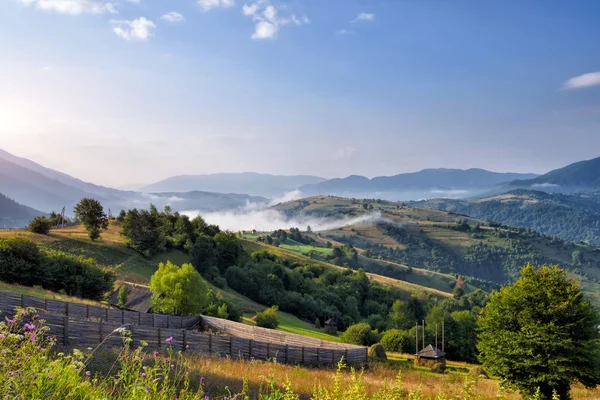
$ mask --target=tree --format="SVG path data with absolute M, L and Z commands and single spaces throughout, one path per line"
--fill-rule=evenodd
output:
M 166 264 L 160 263 L 158 269 L 151 278 L 150 287 L 152 294 L 152 310 L 156 312 L 168 313 L 185 316 L 196 315 L 200 314 L 208 304 L 208 286 L 191 264 L 184 264 L 180 267 L 168 261 Z
M 193 266 L 202 274 L 206 272 L 211 266 L 215 266 L 216 260 L 216 255 L 215 244 L 212 238 L 206 235 L 202 234 L 196 240 L 193 246 L 190 250 L 190 258 Z
M 600 334 L 598 330 L 599 314 L 589 300 L 585 298 L 577 282 L 567 276 L 566 272 L 556 267 L 543 266 L 536 270 L 529 264 L 521 270 L 521 277 L 513 284 L 493 293 L 479 317 L 478 322 L 481 331 L 478 344 L 480 359 L 488 372 L 504 379 L 514 388 L 521 390 L 526 395 L 531 396 L 539 389 L 542 399 L 551 399 L 554 391 L 563 399 L 568 399 L 571 384 L 579 382 L 587 387 L 595 387 L 600 381 Z
M 459 287 L 455 287 L 453 291 L 453 298 L 458 300 L 464 296 L 464 289 L 463 289 Z
M 229 267 L 236 264 L 239 256 L 242 254 L 242 247 L 234 232 L 218 232 L 214 237 L 217 259 L 217 265 L 222 273 Z
M 572 252 L 572 264 L 575 268 L 576 267 L 581 265 L 583 261 L 583 257 L 581 252 L 578 250 L 576 250 Z
M 370 325 L 366 322 L 362 322 L 351 326 L 342 334 L 342 340 L 347 343 L 366 346 L 370 346 L 378 342 L 380 338 L 379 334 L 375 331 L 372 330 Z
M 108 219 L 99 201 L 89 198 L 84 198 L 76 205 L 74 210 L 76 218 L 81 221 L 88 233 L 89 237 L 93 240 L 98 239 L 102 231 L 108 229 Z
M 264 311 L 256 313 L 256 322 L 257 326 L 266 328 L 271 329 L 276 329 L 279 325 L 279 318 L 277 312 L 279 307 L 273 306 Z
M 409 308 L 408 303 L 400 300 L 396 300 L 392 305 L 391 310 L 389 315 L 389 319 L 392 327 L 398 329 L 407 329 L 411 328 L 415 321 L 414 314 L 413 316 Z
M 151 211 L 145 210 L 138 211 L 137 209 L 130 210 L 126 215 L 123 224 L 122 231 L 122 235 L 127 238 L 127 246 L 144 255 L 149 256 L 157 252 L 165 249 L 166 240 L 161 230 L 161 222 L 158 213 L 153 211 L 151 207 Z
M 28 230 L 34 233 L 46 235 L 50 232 L 52 225 L 52 221 L 48 219 L 43 216 L 37 216 L 29 223 Z

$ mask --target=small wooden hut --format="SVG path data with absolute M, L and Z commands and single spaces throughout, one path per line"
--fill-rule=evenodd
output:
M 331 318 L 325 321 L 325 323 L 324 332 L 328 334 L 335 335 L 337 335 L 337 325 L 336 321 Z
M 446 353 L 435 347 L 430 344 L 421 350 L 416 354 L 415 365 L 421 366 L 432 367 L 436 364 L 443 364 L 445 367 L 446 361 L 445 357 Z

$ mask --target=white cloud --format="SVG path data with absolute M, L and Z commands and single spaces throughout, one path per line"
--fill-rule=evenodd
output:
M 340 148 L 333 152 L 330 156 L 330 158 L 335 159 L 342 159 L 350 157 L 350 156 L 356 152 L 356 149 L 352 147 L 346 146 L 347 147 Z
M 572 78 L 566 81 L 563 86 L 563 89 L 575 89 L 596 86 L 600 85 L 600 72 L 591 72 L 593 73 L 588 73 L 578 76 Z
M 209 11 L 216 8 L 230 8 L 234 6 L 234 0 L 198 0 L 197 3 L 204 12 Z
M 48 12 L 55 12 L 63 14 L 75 15 L 86 14 L 96 14 L 115 13 L 117 12 L 112 2 L 89 0 L 18 0 L 19 2 L 28 6 L 33 5 L 40 10 Z
M 298 17 L 294 14 L 284 17 L 279 17 L 279 10 L 267 0 L 259 0 L 251 4 L 244 4 L 242 8 L 242 13 L 246 16 L 251 17 L 255 23 L 255 30 L 251 37 L 252 39 L 259 40 L 276 38 L 281 27 L 293 25 L 299 26 L 311 23 L 307 16 Z
M 120 37 L 126 40 L 147 40 L 152 34 L 152 30 L 156 28 L 156 25 L 151 21 L 143 17 L 133 20 L 114 20 L 110 21 L 114 26 L 113 31 Z
M 46 66 L 42 66 L 39 70 L 42 72 L 46 72 L 51 70 L 52 68 L 52 66 L 50 65 L 44 65 Z
M 341 29 L 337 31 L 334 33 L 337 35 L 349 35 L 353 33 L 353 31 L 345 29 Z
M 362 21 L 372 21 L 375 19 L 375 15 L 371 13 L 365 13 L 363 12 L 359 14 L 358 15 L 353 21 L 350 22 L 354 23 Z
M 160 17 L 160 19 L 173 23 L 180 22 L 184 21 L 184 16 L 180 13 L 173 11 L 165 14 Z

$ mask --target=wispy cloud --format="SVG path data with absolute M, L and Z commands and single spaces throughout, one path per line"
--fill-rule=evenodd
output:
M 340 29 L 335 32 L 336 35 L 349 35 L 354 33 L 354 31 L 345 29 Z
M 146 41 L 152 34 L 152 30 L 156 28 L 156 25 L 151 21 L 141 16 L 140 18 L 132 20 L 113 20 L 109 22 L 114 25 L 113 31 L 120 37 L 126 40 L 137 40 Z
M 365 13 L 363 12 L 359 14 L 358 15 L 353 21 L 350 22 L 355 23 L 363 21 L 367 21 L 369 22 L 374 21 L 375 17 L 375 15 L 371 13 Z
M 160 17 L 161 20 L 163 20 L 174 23 L 181 22 L 185 20 L 184 16 L 180 13 L 173 11 L 165 14 Z
M 276 38 L 281 27 L 288 26 L 299 26 L 309 24 L 311 20 L 305 15 L 299 17 L 294 14 L 284 17 L 279 16 L 279 9 L 272 5 L 269 0 L 259 0 L 251 4 L 244 4 L 242 8 L 242 12 L 245 16 L 250 17 L 255 21 L 255 29 L 251 38 L 255 40 L 272 39 Z
M 213 9 L 220 8 L 230 8 L 234 6 L 235 4 L 234 0 L 198 0 L 197 3 L 204 12 L 209 11 Z
M 16 0 L 19 2 L 27 6 L 34 6 L 38 9 L 48 12 L 54 12 L 62 14 L 74 15 L 87 14 L 94 14 L 117 13 L 113 2 L 89 0 Z
M 46 66 L 42 66 L 39 70 L 42 72 L 46 72 L 51 70 L 52 68 L 52 66 L 50 65 L 44 65 Z
M 356 151 L 356 149 L 352 147 L 347 146 L 338 149 L 331 154 L 330 153 L 330 158 L 338 160 L 348 158 L 353 155 Z
M 591 72 L 593 73 L 588 73 L 571 78 L 564 83 L 563 89 L 576 89 L 583 88 L 600 85 L 600 72 Z

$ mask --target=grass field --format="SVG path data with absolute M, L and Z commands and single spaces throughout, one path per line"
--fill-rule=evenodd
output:
M 304 321 L 287 312 L 278 311 L 279 323 L 277 330 L 306 336 L 329 341 L 337 342 L 341 342 L 340 336 L 331 335 L 324 333 L 322 329 L 317 329 L 314 325 Z M 245 314 L 243 318 L 243 322 L 249 325 L 257 325 L 252 319 L 255 314 Z

